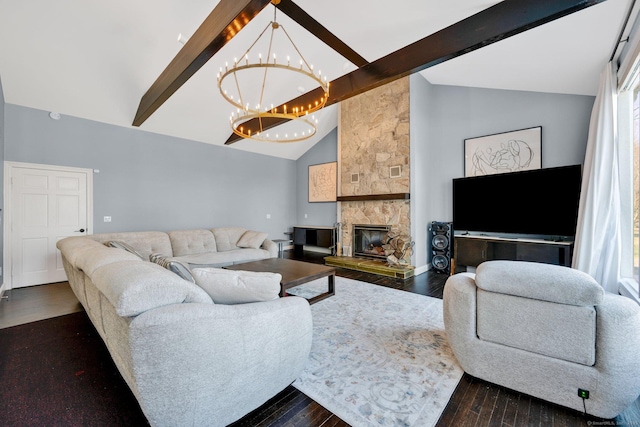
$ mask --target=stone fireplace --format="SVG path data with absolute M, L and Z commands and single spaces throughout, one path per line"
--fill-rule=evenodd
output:
M 373 223 L 386 228 L 381 237 L 389 230 L 406 235 L 411 235 L 410 205 L 410 173 L 409 78 L 406 77 L 343 101 L 340 110 L 338 161 L 339 171 L 339 220 L 342 226 L 339 239 L 343 247 L 349 247 L 351 256 L 361 256 L 376 255 L 366 253 L 366 248 L 358 248 L 366 239 L 355 235 L 355 226 L 371 227 Z M 382 252 L 381 261 L 386 258 Z
M 352 245 L 354 257 L 361 257 L 385 260 L 386 258 L 384 250 L 382 246 L 384 238 L 390 229 L 392 227 L 385 225 L 378 225 L 356 224 L 353 227 L 353 241 Z

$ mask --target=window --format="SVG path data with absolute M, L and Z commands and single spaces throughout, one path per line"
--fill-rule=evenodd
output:
M 640 192 L 640 117 L 639 113 L 640 109 L 640 88 L 636 87 L 634 91 L 633 112 L 633 218 L 632 228 L 633 232 L 633 276 L 640 284 Z M 638 290 L 640 294 L 640 285 Z
M 640 302 L 638 298 L 640 291 L 640 73 L 634 73 L 634 77 L 630 79 L 627 84 L 622 87 L 618 94 L 617 107 L 619 150 L 619 161 L 621 208 L 621 241 L 622 247 L 620 271 L 622 281 L 619 288 L 619 292 Z

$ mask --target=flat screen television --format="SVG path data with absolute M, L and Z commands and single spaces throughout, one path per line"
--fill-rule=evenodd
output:
M 466 232 L 491 233 L 511 235 L 533 235 L 548 238 L 571 238 L 575 237 L 581 185 L 581 165 L 569 166 L 483 176 L 453 179 L 453 227 L 456 233 Z

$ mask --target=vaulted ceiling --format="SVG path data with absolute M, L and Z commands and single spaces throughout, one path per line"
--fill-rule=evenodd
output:
M 0 73 L 6 102 L 117 125 L 131 127 L 142 97 L 183 47 L 177 40 L 179 33 L 189 39 L 219 2 L 215 0 L 113 0 L 108 2 L 56 1 L 40 0 L 20 1 L 0 0 Z M 599 74 L 615 48 L 631 0 L 608 0 L 585 9 L 423 70 L 419 73 L 433 84 L 437 84 L 573 94 L 595 95 Z M 499 3 L 479 0 L 453 0 L 446 2 L 431 0 L 402 0 L 390 3 L 377 0 L 322 1 L 294 0 L 295 4 L 369 62 L 373 62 L 408 45 Z M 273 6 L 268 5 L 141 124 L 143 130 L 222 146 L 231 134 L 228 119 L 231 109 L 218 92 L 215 79 L 218 69 L 244 52 L 273 17 Z M 308 61 L 316 65 L 332 81 L 355 71 L 357 66 L 319 40 L 282 12 L 276 18 L 287 30 Z M 293 159 L 298 158 L 337 125 L 337 108 L 335 104 L 319 113 L 319 132 L 312 140 L 290 144 L 263 143 L 241 140 L 228 147 Z M 294 88 L 289 97 L 294 98 L 302 94 Z

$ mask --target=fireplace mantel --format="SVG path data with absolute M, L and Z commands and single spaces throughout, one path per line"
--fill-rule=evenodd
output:
M 338 196 L 336 200 L 340 202 L 361 201 L 384 200 L 410 200 L 410 193 L 391 193 L 389 194 L 376 194 L 364 195 L 342 196 Z

